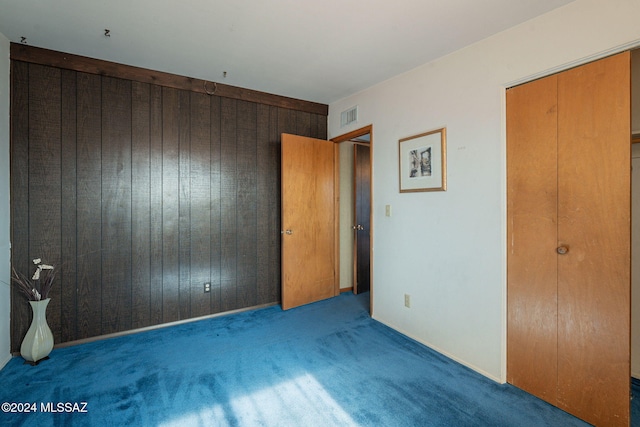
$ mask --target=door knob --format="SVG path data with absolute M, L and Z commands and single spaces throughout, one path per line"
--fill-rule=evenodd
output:
M 569 249 L 567 246 L 558 246 L 556 250 L 558 254 L 563 255 L 567 253 L 568 253 Z
M 285 230 L 285 234 L 290 235 L 294 234 L 292 233 L 294 232 L 290 229 L 286 229 L 288 230 Z
M 359 225 L 354 225 L 352 228 L 353 230 L 360 231 L 364 230 L 364 227 L 362 225 L 358 224 Z

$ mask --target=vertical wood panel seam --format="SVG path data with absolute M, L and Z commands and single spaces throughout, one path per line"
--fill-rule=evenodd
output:
M 254 246 L 252 255 L 253 259 L 253 269 L 252 288 L 250 296 L 249 305 L 253 305 L 257 304 L 258 296 L 258 290 L 259 262 L 257 254 L 258 252 L 260 232 L 258 225 L 259 206 L 258 197 L 259 184 L 261 180 L 259 175 L 258 160 L 259 162 L 258 149 L 259 145 L 258 141 L 259 123 L 259 109 L 257 104 L 252 103 L 252 114 L 254 127 L 253 132 L 253 140 L 251 145 L 254 155 L 252 165 L 255 174 L 253 187 L 254 195 L 253 194 L 254 215 L 252 219 L 253 226 L 255 231 Z
M 58 117 L 60 123 L 58 139 L 60 141 L 57 150 L 60 157 L 60 175 L 62 178 L 63 164 L 62 159 L 63 151 L 62 153 L 63 141 L 63 119 L 62 121 L 63 111 L 62 107 L 63 101 L 62 87 L 63 75 L 61 71 L 59 75 L 60 96 L 58 108 L 59 108 Z M 60 225 L 60 229 L 62 229 L 63 207 L 63 181 L 61 177 L 59 188 L 60 210 L 59 209 Z M 61 302 L 57 315 L 60 327 L 60 336 L 62 336 L 62 332 L 63 326 L 62 322 L 63 318 L 63 305 Z M 62 257 L 63 239 L 63 233 L 59 233 L 60 260 L 61 265 L 63 261 Z M 58 282 L 58 286 L 62 287 L 63 283 L 63 274 L 58 274 L 58 277 L 53 280 Z M 61 290 L 60 298 L 62 299 L 62 288 Z M 54 337 L 56 336 L 56 331 L 53 331 Z
M 74 76 L 75 96 L 74 100 L 75 106 L 75 128 L 74 132 L 75 144 L 75 150 L 74 150 L 76 170 L 75 177 L 75 197 L 76 201 L 75 206 L 75 214 L 76 218 L 75 223 L 75 246 L 74 257 L 75 261 L 74 270 L 75 273 L 73 282 L 74 286 L 75 303 L 74 336 L 77 340 L 79 334 L 78 325 L 79 302 L 78 293 L 78 260 L 79 256 L 78 251 L 78 202 L 77 204 L 78 196 L 78 173 L 77 169 L 78 163 L 78 97 L 78 73 L 74 71 Z
M 65 138 L 69 144 L 51 147 L 60 155 L 76 156 L 68 164 L 72 167 L 85 167 L 81 173 L 67 173 L 70 184 L 75 186 L 71 193 L 60 196 L 60 202 L 67 202 L 54 210 L 62 217 L 67 216 L 68 231 L 75 234 L 75 244 L 53 234 L 54 241 L 67 242 L 67 256 L 61 256 L 60 265 L 73 262 L 75 270 L 64 280 L 74 287 L 66 291 L 67 301 L 72 297 L 76 300 L 56 307 L 53 313 L 61 319 L 75 310 L 75 321 L 64 330 L 66 334 L 93 336 L 110 332 L 112 328 L 131 327 L 130 323 L 149 320 L 159 314 L 161 319 L 171 311 L 169 306 L 166 311 L 164 305 L 171 296 L 173 288 L 165 288 L 169 276 L 159 274 L 154 278 L 158 283 L 154 286 L 151 278 L 154 262 L 161 272 L 171 260 L 164 264 L 164 256 L 172 250 L 163 246 L 175 237 L 161 228 L 166 218 L 164 209 L 171 201 L 163 199 L 164 175 L 175 173 L 172 163 L 166 169 L 162 157 L 165 152 L 162 142 L 169 134 L 173 135 L 172 116 L 163 116 L 163 106 L 173 94 L 164 97 L 164 91 L 153 92 L 151 83 L 146 96 L 134 99 L 134 84 L 127 82 L 131 90 L 130 99 L 121 104 L 110 77 L 100 76 L 85 81 L 85 77 L 76 72 L 72 75 L 61 75 L 54 80 L 64 84 L 66 96 L 61 97 L 58 113 L 52 111 L 54 120 L 76 121 L 69 127 L 61 126 L 57 135 L 49 134 L 44 129 L 44 137 Z M 230 221 L 236 221 L 241 214 L 246 219 L 239 224 L 258 230 L 259 214 L 267 214 L 270 219 L 263 227 L 262 241 L 266 247 L 258 245 L 254 239 L 256 234 L 249 230 L 239 233 L 229 227 L 228 243 L 236 245 L 233 253 L 228 253 L 228 264 L 235 268 L 227 270 L 234 275 L 227 281 L 227 302 L 234 304 L 247 304 L 258 298 L 258 288 L 265 294 L 264 298 L 274 302 L 281 291 L 277 288 L 281 272 L 279 264 L 281 239 L 277 229 L 280 224 L 279 183 L 279 130 L 295 131 L 309 121 L 308 115 L 297 114 L 291 110 L 268 106 L 262 117 L 261 105 L 254 102 L 235 100 L 224 107 L 218 97 L 210 97 L 208 135 L 201 135 L 209 140 L 209 169 L 203 171 L 203 179 L 207 179 L 211 189 L 204 191 L 203 196 L 216 197 L 215 204 L 209 203 L 209 218 L 203 218 L 211 227 L 208 241 L 212 248 L 209 258 L 209 280 L 217 282 L 208 298 L 203 301 L 209 312 L 217 311 L 224 298 L 221 294 L 222 270 L 219 265 L 212 269 L 218 262 L 226 241 L 216 237 L 215 233 L 220 234 L 224 225 L 222 208 L 223 172 L 235 187 L 233 196 L 227 192 L 226 211 L 228 215 L 234 208 Z M 111 224 L 112 215 L 118 208 L 111 199 L 114 187 L 121 185 L 110 181 L 117 159 L 113 157 L 118 153 L 131 159 L 124 171 L 130 173 L 127 181 L 118 181 L 132 190 L 119 201 L 132 204 L 119 213 L 117 217 L 129 215 L 129 226 L 133 227 L 133 212 L 141 213 L 134 206 L 134 200 L 149 205 L 136 228 L 143 238 L 149 236 L 149 241 L 140 246 L 131 241 L 114 240 L 102 241 L 112 234 L 117 224 Z M 38 149 L 39 127 L 32 127 L 42 113 L 36 108 L 32 112 L 28 107 L 24 113 L 25 119 L 24 157 L 27 162 L 24 192 L 21 197 L 25 199 L 26 206 L 22 214 L 26 216 L 25 233 L 27 237 L 22 262 L 25 268 L 30 268 L 28 258 L 32 256 L 38 240 L 30 241 L 28 236 L 37 232 L 29 221 L 37 220 L 35 211 L 29 208 L 29 203 L 36 203 L 32 199 L 37 193 L 30 192 L 30 182 L 37 186 L 35 179 L 38 175 L 37 162 L 32 169 L 28 160 L 34 161 Z M 198 126 L 198 116 L 192 117 L 189 110 L 189 116 L 178 122 L 178 135 L 184 132 L 184 138 L 178 140 L 178 150 L 187 150 L 184 164 L 178 163 L 178 173 L 192 174 L 194 169 L 191 163 L 197 157 L 198 151 L 191 152 L 194 141 L 192 126 Z M 106 269 L 113 265 L 113 251 L 120 244 L 125 244 L 122 248 L 131 252 L 120 259 L 130 264 L 129 271 L 123 272 L 120 284 L 112 283 Z M 199 266 L 197 262 L 185 266 L 189 278 L 182 292 L 182 298 L 188 299 L 189 305 L 184 307 L 184 315 L 194 315 L 193 301 L 199 300 L 198 292 L 191 293 L 190 289 L 198 282 L 193 274 Z M 36 70 L 27 65 L 22 73 L 28 77 L 21 90 L 37 94 L 30 108 L 35 108 L 42 96 Z M 149 276 L 147 282 L 143 279 L 139 286 L 146 286 L 145 290 L 133 287 L 133 279 L 140 280 L 133 269 L 134 259 L 138 259 L 134 251 L 134 246 L 149 264 L 144 268 Z M 184 221 L 192 228 L 197 206 L 190 202 L 190 197 L 183 196 L 178 192 L 178 211 L 181 204 L 185 213 Z M 127 128 L 123 128 L 113 121 L 111 112 L 128 107 L 130 111 L 124 119 L 132 120 Z M 234 150 L 227 169 L 221 170 L 222 133 L 228 141 L 228 149 Z M 121 143 L 129 143 L 129 147 L 115 148 L 111 143 L 114 126 L 122 131 L 114 134 L 129 132 Z M 178 241 L 184 240 L 183 244 L 192 244 L 195 229 L 180 229 L 177 229 Z M 149 176 L 154 175 L 157 180 L 152 184 L 151 179 L 141 187 L 139 194 L 144 195 L 141 199 L 134 195 L 133 186 L 140 183 L 146 171 Z M 76 110 L 73 116 L 65 113 L 62 108 L 75 102 Z M 182 183 L 190 195 L 196 183 L 188 179 Z M 134 296 L 142 301 L 145 294 L 149 300 L 145 306 L 134 306 Z M 184 249 L 183 261 L 192 256 L 196 247 Z M 150 261 L 154 256 L 152 250 L 159 243 L 160 260 Z M 158 165 L 151 161 L 152 150 L 158 151 L 160 157 Z M 133 122 L 139 119 L 142 124 L 148 112 L 149 123 L 147 129 Z M 152 134 L 158 134 L 160 147 L 153 147 Z M 101 260 L 87 261 L 81 259 L 90 253 Z M 229 134 L 222 126 L 235 125 L 234 135 Z M 138 163 L 143 169 L 138 169 L 133 159 L 135 153 L 141 154 Z M 67 187 L 64 181 L 53 183 L 61 191 Z M 153 107 L 156 117 L 152 119 L 151 99 L 161 104 Z M 262 189 L 275 191 L 263 197 L 257 193 Z M 78 313 L 82 307 L 86 324 L 79 321 Z M 261 161 L 269 160 L 261 172 L 256 170 Z M 148 147 L 143 141 L 141 146 L 134 145 L 134 141 L 140 141 L 149 137 Z M 85 246 L 78 239 L 81 234 L 89 240 Z M 78 215 L 82 209 L 82 221 L 74 220 L 71 215 Z M 234 286 L 235 303 L 228 287 Z M 240 179 L 252 184 L 239 186 Z M 255 126 L 250 135 L 246 126 Z M 157 122 L 153 126 L 161 128 L 152 130 L 151 120 Z M 194 101 L 188 100 L 183 107 L 192 105 Z M 258 287 L 258 276 L 265 282 Z M 258 151 L 269 159 L 258 157 Z M 160 224 L 152 225 L 154 217 Z M 239 141 L 245 151 L 239 151 Z M 218 127 L 215 132 L 211 132 L 216 123 Z M 155 245 L 150 237 L 156 235 Z M 245 262 L 237 261 L 246 255 Z M 164 323 L 160 320 L 151 322 L 157 324 Z M 69 90 L 75 90 L 75 94 L 69 94 Z M 60 284 L 62 280 L 60 276 L 56 281 Z M 129 285 L 129 290 L 120 287 Z M 141 173 L 134 176 L 134 170 Z M 94 211 L 100 209 L 100 216 Z M 159 231 L 152 231 L 158 225 Z M 144 98 L 148 101 L 145 109 Z M 232 308 L 222 305 L 225 310 Z M 261 126 L 258 121 L 266 121 Z M 144 254 L 146 247 L 150 253 Z M 155 297 L 155 307 L 151 304 Z M 142 316 L 143 310 L 148 316 Z M 65 326 L 59 325 L 61 331 Z
M 30 103 L 31 79 L 31 69 L 32 65 L 28 64 L 27 69 L 26 83 L 27 115 L 27 160 L 26 164 L 27 170 L 27 176 L 26 184 L 28 213 L 26 222 L 27 228 L 26 243 L 27 251 L 27 260 L 32 254 L 31 241 L 30 237 L 31 233 L 31 223 L 30 219 L 31 215 L 31 179 L 31 139 L 31 108 L 29 107 Z
M 185 143 L 187 150 L 187 157 L 185 166 L 188 179 L 185 185 L 188 196 L 184 199 L 187 204 L 187 221 L 189 233 L 187 235 L 189 242 L 186 249 L 188 253 L 188 259 L 191 260 L 191 242 L 192 236 L 190 231 L 191 225 L 191 204 L 190 200 L 192 196 L 191 189 L 190 175 L 191 171 L 191 124 L 191 97 L 189 93 L 187 109 L 189 112 L 187 129 L 182 129 L 182 120 L 178 122 L 179 134 L 179 153 L 183 153 L 183 148 L 182 144 Z M 192 300 L 191 295 L 192 277 L 191 264 L 185 262 L 184 265 L 187 271 L 186 274 L 187 281 L 186 286 L 189 291 L 186 294 L 187 316 L 191 318 L 192 308 Z M 183 185 L 183 169 L 183 161 L 179 161 L 178 167 L 179 169 L 179 182 Z M 179 199 L 178 204 L 179 208 L 179 212 L 182 211 L 183 192 L 179 190 Z M 183 266 L 183 261 L 181 257 L 183 249 L 181 248 L 179 255 L 179 266 Z M 182 234 L 183 230 L 179 226 L 179 242 L 183 242 Z M 179 103 L 180 115 L 182 119 L 182 110 L 185 106 Z M 181 137 L 188 129 L 186 139 L 184 142 Z M 183 292 L 183 287 L 179 286 L 179 292 Z
M 133 227 L 134 217 L 134 199 L 134 180 L 133 176 L 134 162 L 134 106 L 134 90 L 133 83 L 129 81 L 130 87 L 129 114 L 130 118 L 129 135 L 130 135 L 129 148 L 130 169 L 129 174 L 129 185 L 130 189 L 129 194 L 130 237 L 129 246 L 129 260 L 130 266 L 128 274 L 129 290 L 129 296 L 130 306 L 129 311 L 131 322 L 129 328 L 133 327 L 134 322 L 137 323 L 134 319 L 134 287 L 133 283 L 134 253 L 134 233 Z
M 234 173 L 234 208 L 236 217 L 235 222 L 235 233 L 234 237 L 235 257 L 233 279 L 235 279 L 234 290 L 236 304 L 237 302 L 238 294 L 237 290 L 238 284 L 238 253 L 239 255 L 238 246 L 238 222 L 237 218 L 238 212 L 238 172 L 237 168 L 238 162 L 237 163 L 238 149 L 238 101 L 236 100 L 233 104 L 234 108 L 233 112 L 234 122 L 234 154 L 233 161 L 234 165 L 233 169 Z
M 253 206 L 254 214 L 252 218 L 252 225 L 255 231 L 255 237 L 254 241 L 255 245 L 252 256 L 253 260 L 252 282 L 250 282 L 253 288 L 251 292 L 250 297 L 252 298 L 250 304 L 255 305 L 258 297 L 258 276 L 259 266 L 257 253 L 258 251 L 259 233 L 258 222 L 259 209 L 258 196 L 258 191 L 260 179 L 258 175 L 258 120 L 259 115 L 257 106 L 255 103 L 251 103 L 252 118 L 254 127 L 253 132 L 253 139 L 251 146 L 254 153 L 252 167 L 256 174 L 252 189 L 254 193 Z
M 134 299 L 133 290 L 133 282 L 132 280 L 134 244 L 133 246 L 134 235 L 133 224 L 134 219 L 133 210 L 134 203 L 133 198 L 133 170 L 134 166 L 133 147 L 133 140 L 134 136 L 133 131 L 134 101 L 133 103 L 134 95 L 134 90 L 133 85 L 130 81 L 131 89 L 131 95 L 129 101 L 129 117 L 130 121 L 129 132 L 130 136 L 129 153 L 130 162 L 129 179 L 130 192 L 129 193 L 129 211 L 131 232 L 131 236 L 129 242 L 129 261 L 131 266 L 128 279 L 130 285 L 129 288 L 129 299 L 131 303 L 129 313 L 131 317 L 131 323 L 129 326 L 131 329 L 134 322 L 133 303 Z
M 217 208 L 218 212 L 217 229 L 218 240 L 217 245 L 219 262 L 218 265 L 218 278 L 219 288 L 218 297 L 219 303 L 218 307 L 222 311 L 222 239 L 221 241 L 222 233 L 222 185 L 223 181 L 222 176 L 222 133 L 224 121 L 223 120 L 223 103 L 221 98 L 217 98 L 218 107 L 218 134 L 217 138 L 218 150 L 218 204 Z
M 148 137 L 149 141 L 148 148 L 149 155 L 148 168 L 148 201 L 149 207 L 148 214 L 148 239 L 149 253 L 148 251 L 149 261 L 148 265 L 149 273 L 148 294 L 149 298 L 148 311 L 148 315 L 149 323 L 152 324 L 153 314 L 152 299 L 153 292 L 152 288 L 153 284 L 152 266 L 152 262 L 151 260 L 153 252 L 152 241 L 152 192 L 152 171 L 151 167 L 152 161 L 151 148 L 153 143 L 152 140 L 152 99 L 153 85 L 149 83 L 148 100 L 148 112 L 149 116 Z
M 160 110 L 159 114 L 160 150 L 161 152 L 159 157 L 160 179 L 158 184 L 160 188 L 158 192 L 160 195 L 160 204 L 159 208 L 160 224 L 158 224 L 160 232 L 160 255 L 159 270 L 161 271 L 159 283 L 160 289 L 160 299 L 159 303 L 160 307 L 160 323 L 163 323 L 162 319 L 164 319 L 164 274 L 162 274 L 164 271 L 164 207 L 164 127 L 164 90 L 160 87 L 160 97 L 159 106 Z
M 100 327 L 101 333 L 104 333 L 104 294 L 103 271 L 103 263 L 104 249 L 103 245 L 104 231 L 103 196 L 104 198 L 104 173 L 103 136 L 104 128 L 103 124 L 104 116 L 104 109 L 102 105 L 104 102 L 104 81 L 105 77 L 101 76 L 100 79 L 100 157 L 100 219 L 101 228 L 100 249 L 100 295 L 101 293 L 100 302 Z

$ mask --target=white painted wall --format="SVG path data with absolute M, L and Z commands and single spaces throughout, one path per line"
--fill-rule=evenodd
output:
M 374 318 L 426 344 L 495 380 L 506 381 L 506 223 L 505 88 L 639 43 L 640 39 L 640 0 L 577 0 L 568 5 L 330 105 L 329 138 L 354 130 L 350 127 L 340 128 L 339 113 L 350 106 L 359 105 L 359 125 L 373 123 L 376 135 L 373 150 L 374 265 L 373 300 Z M 398 193 L 398 139 L 442 127 L 447 126 L 448 160 L 448 191 L 433 193 Z M 403 293 L 411 294 L 411 309 L 403 306 Z M 384 217 L 385 204 L 393 205 L 393 217 Z
M 9 290 L 10 274 L 10 224 L 9 219 L 10 215 L 9 206 L 9 138 L 10 134 L 9 127 L 9 72 L 10 67 L 9 56 L 9 40 L 0 33 L 0 369 L 7 363 L 11 356 L 10 351 L 10 294 Z

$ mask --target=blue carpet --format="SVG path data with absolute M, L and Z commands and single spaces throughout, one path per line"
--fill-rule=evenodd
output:
M 84 426 L 445 426 L 580 426 L 587 425 L 566 413 L 512 386 L 498 384 L 476 373 L 371 319 L 367 313 L 368 295 L 346 295 L 284 312 L 277 306 L 54 350 L 49 359 L 34 367 L 22 364 L 22 358 L 14 357 L 0 373 L 0 402 L 36 403 L 36 413 L 0 413 L 0 425 L 51 426 L 77 425 Z M 42 412 L 43 409 L 63 409 L 58 413 Z M 64 412 L 83 409 L 87 412 Z M 70 404 L 58 407 L 57 402 Z

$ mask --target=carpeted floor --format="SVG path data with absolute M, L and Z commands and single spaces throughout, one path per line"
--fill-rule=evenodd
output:
M 54 350 L 50 359 L 35 367 L 23 365 L 20 357 L 12 359 L 0 373 L 0 402 L 35 403 L 36 413 L 0 413 L 0 425 L 63 426 L 426 426 L 585 426 L 583 422 L 511 386 L 498 384 L 474 372 L 373 320 L 367 315 L 368 295 L 345 294 L 335 298 L 284 312 L 277 306 L 116 338 Z

